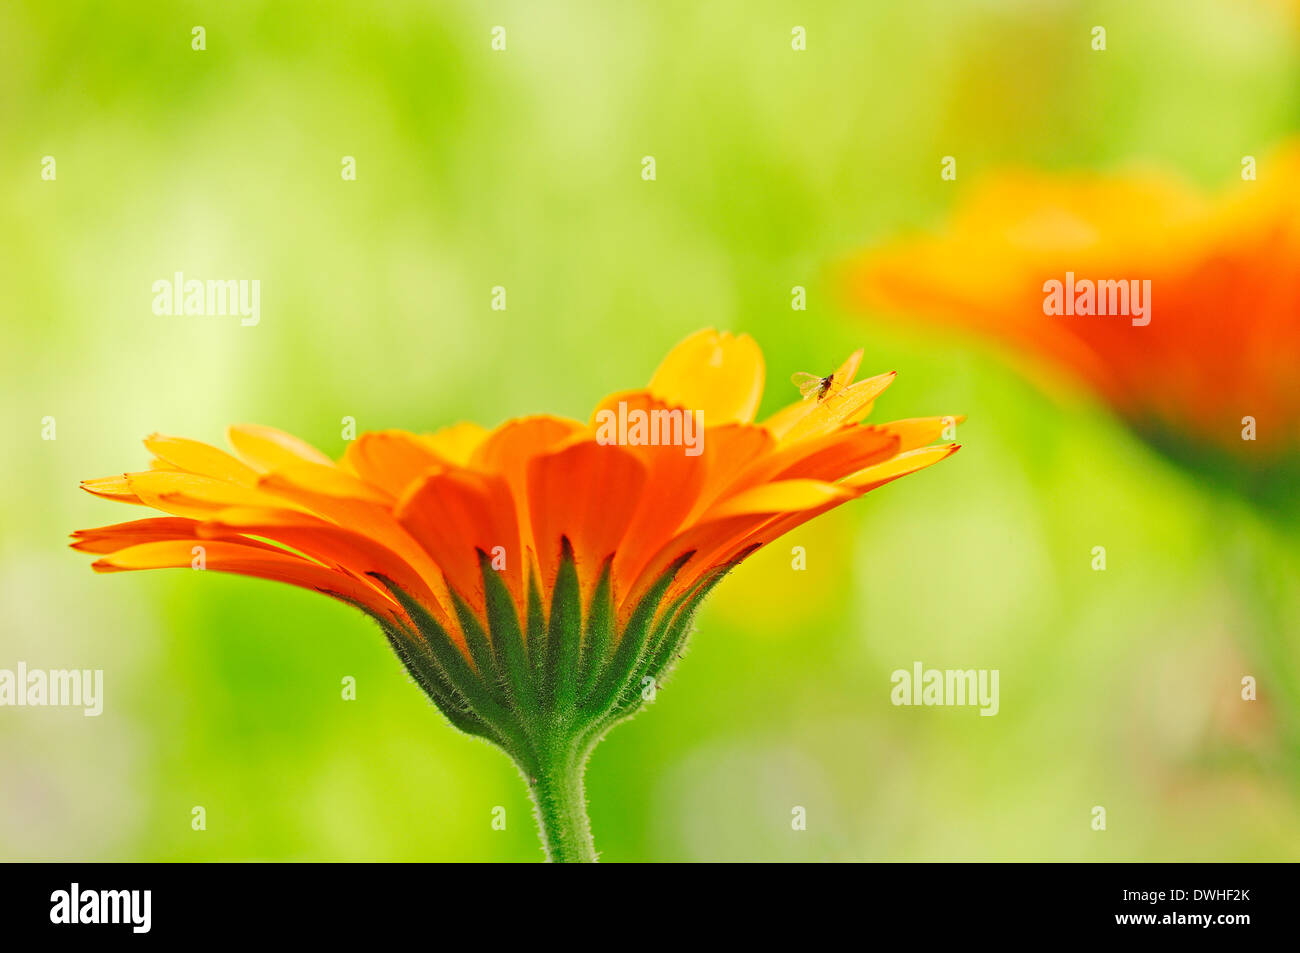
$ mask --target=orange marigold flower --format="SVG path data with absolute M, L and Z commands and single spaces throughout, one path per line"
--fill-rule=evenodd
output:
M 154 457 L 149 470 L 83 482 L 88 492 L 170 514 L 75 532 L 74 549 L 99 555 L 92 567 L 101 572 L 177 567 L 233 572 L 315 589 L 355 606 L 376 619 L 411 674 L 455 726 L 504 747 L 529 779 L 552 858 L 593 858 L 582 804 L 581 775 L 588 753 L 608 728 L 644 704 L 643 686 L 662 677 L 679 654 L 703 595 L 748 554 L 809 519 L 951 454 L 956 444 L 933 445 L 955 421 L 950 417 L 920 418 L 879 425 L 861 425 L 893 374 L 854 381 L 861 350 L 835 372 L 836 387 L 822 399 L 800 400 L 755 424 L 765 370 L 753 339 L 705 330 L 688 337 L 666 357 L 646 389 L 611 395 L 587 422 L 540 415 L 508 421 L 491 432 L 465 422 L 428 435 L 392 430 L 362 434 L 337 462 L 295 437 L 267 427 L 236 425 L 227 432 L 234 455 L 196 441 L 153 435 L 144 442 Z
M 1139 434 L 1175 459 L 1220 476 L 1251 493 L 1285 493 L 1300 468 L 1300 388 L 1294 383 L 1300 348 L 1300 142 L 1259 160 L 1257 180 L 1243 181 L 1221 196 L 1209 197 L 1162 174 L 1003 174 L 975 189 L 939 234 L 903 239 L 868 251 L 848 269 L 849 293 L 864 306 L 930 314 L 951 325 L 986 334 L 1083 381 L 1115 408 Z M 1052 281 L 1097 297 L 1083 313 L 1046 313 Z M 1101 297 L 1148 289 L 1145 314 L 1099 316 Z

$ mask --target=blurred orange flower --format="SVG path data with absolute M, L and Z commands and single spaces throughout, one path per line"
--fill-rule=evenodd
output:
M 1227 476 L 1244 488 L 1283 491 L 1300 458 L 1300 383 L 1300 144 L 1293 143 L 1257 163 L 1258 180 L 1242 181 L 1218 197 L 1209 197 L 1165 175 L 1139 173 L 1113 176 L 1083 173 L 1061 176 L 1029 172 L 1002 175 L 976 188 L 940 233 L 900 240 L 865 252 L 849 269 L 850 294 L 862 306 L 928 314 L 952 326 L 985 334 L 1087 383 L 1142 435 L 1180 461 Z M 1140 318 L 1082 313 L 1047 313 L 1050 282 L 1066 282 L 1081 281 L 1104 281 L 1132 282 L 1135 295 L 1150 280 L 1149 312 Z M 1243 179 L 1254 164 L 1243 161 Z

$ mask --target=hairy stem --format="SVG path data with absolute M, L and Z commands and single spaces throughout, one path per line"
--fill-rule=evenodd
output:
M 583 782 L 587 753 L 562 748 L 541 759 L 537 767 L 526 771 L 540 829 L 541 838 L 550 862 L 595 862 L 597 858 L 587 812 Z

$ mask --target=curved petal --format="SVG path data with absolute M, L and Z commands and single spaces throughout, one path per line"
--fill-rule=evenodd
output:
M 108 554 L 143 543 L 180 539 L 194 539 L 198 534 L 199 520 L 181 517 L 155 517 L 75 531 L 72 536 L 75 541 L 69 545 L 79 551 L 98 554 Z M 240 539 L 245 545 L 276 551 L 281 550 L 256 540 Z
M 527 466 L 528 500 L 543 585 L 549 588 L 555 578 L 561 555 L 561 537 L 567 537 L 573 548 L 577 569 L 585 593 L 594 589 L 603 561 L 616 551 L 640 503 L 646 480 L 646 467 L 637 456 L 625 448 L 587 440 L 535 458 Z
M 362 433 L 356 440 L 350 442 L 343 456 L 343 463 L 362 480 L 385 492 L 394 499 L 400 498 L 410 485 L 432 467 L 449 465 L 452 461 L 435 453 L 428 440 L 401 429 Z
M 706 520 L 722 519 L 733 515 L 787 512 L 812 508 L 827 502 L 843 498 L 846 494 L 837 484 L 813 479 L 792 479 L 760 485 L 727 498 L 710 508 L 705 515 Z
M 227 436 L 230 444 L 249 466 L 262 473 L 303 463 L 333 466 L 334 462 L 326 455 L 309 444 L 292 435 L 276 429 L 258 425 L 245 424 L 229 426 Z
M 348 602 L 358 603 L 383 617 L 405 619 L 404 613 L 382 587 L 285 552 L 274 552 L 240 543 L 196 538 L 189 540 L 175 540 L 143 543 L 105 556 L 93 563 L 92 568 L 99 572 L 112 572 L 164 568 L 192 568 L 197 555 L 195 548 L 200 547 L 206 571 L 219 571 L 278 581 L 339 597 Z
M 82 480 L 79 485 L 85 491 L 97 496 L 118 502 L 145 505 L 136 493 L 131 487 L 127 473 L 108 477 Z
M 239 485 L 252 487 L 256 483 L 257 472 L 233 456 L 224 451 L 201 442 L 184 438 L 167 436 L 155 433 L 144 440 L 145 447 L 158 458 L 176 469 Z
M 778 516 L 792 512 L 822 510 L 855 497 L 858 493 L 837 485 L 814 480 L 790 480 L 765 485 L 743 492 L 709 509 L 701 521 L 685 529 L 662 547 L 644 568 L 621 605 L 623 612 L 629 611 L 637 598 L 678 558 L 688 552 L 694 553 L 673 582 L 670 592 L 680 593 L 708 572 L 726 562 L 744 541 Z
M 770 454 L 777 443 L 765 427 L 745 424 L 733 424 L 706 430 L 702 459 L 704 463 L 704 479 L 695 503 L 685 522 L 690 523 L 696 521 L 704 511 L 733 486 L 741 475 Z
M 301 552 L 314 559 L 337 566 L 360 578 L 370 573 L 378 573 L 390 579 L 442 619 L 446 619 L 448 607 L 441 604 L 428 584 L 413 567 L 391 550 L 367 536 L 308 514 L 289 511 L 251 508 L 233 508 L 221 512 L 217 517 L 199 524 L 194 534 L 204 538 L 224 538 L 232 534 L 250 534 L 267 538 Z
M 897 435 L 900 441 L 899 452 L 901 453 L 927 446 L 942 438 L 947 428 L 956 426 L 967 420 L 965 415 L 935 417 L 913 418 L 899 420 L 880 425 L 884 429 Z
M 449 585 L 479 614 L 483 615 L 485 599 L 478 555 L 480 550 L 492 557 L 504 555 L 503 579 L 521 614 L 524 608 L 523 572 L 524 556 L 522 552 L 514 503 L 508 486 L 503 477 L 457 468 L 432 471 L 412 487 L 397 507 L 396 518 L 406 531 L 441 569 Z
M 216 510 L 231 506 L 290 506 L 275 496 L 261 490 L 187 472 L 168 470 L 156 470 L 125 474 L 128 486 L 142 502 L 156 509 L 176 515 L 203 517 Z
M 687 411 L 669 407 L 645 392 L 623 396 L 629 412 L 634 409 L 651 414 L 678 414 L 661 419 L 651 430 L 661 441 L 654 444 L 627 446 L 628 450 L 636 455 L 646 468 L 646 477 L 640 501 L 625 531 L 613 565 L 613 577 L 616 582 L 635 577 L 656 550 L 673 535 L 694 508 L 705 483 L 708 465 L 702 453 L 713 430 L 699 428 L 693 432 L 695 454 L 687 453 L 690 448 L 686 443 Z
M 308 512 L 367 537 L 394 553 L 413 568 L 429 586 L 442 606 L 450 606 L 441 569 L 398 521 L 390 505 L 360 499 L 317 493 L 291 483 L 278 474 L 271 474 L 261 479 L 260 486 L 264 488 L 263 502 L 234 505 Z M 223 508 L 215 512 L 201 513 L 204 518 L 220 518 L 226 512 Z M 440 624 L 446 617 L 439 617 Z
M 395 500 L 391 495 L 344 470 L 332 464 L 328 466 L 310 463 L 299 463 L 284 466 L 260 477 L 257 486 L 290 497 L 296 489 L 319 495 L 366 501 L 386 505 L 392 504 Z
M 823 502 L 806 508 L 781 514 L 718 547 L 707 560 L 715 565 L 725 564 L 745 553 L 765 546 L 801 525 L 888 482 L 936 463 L 955 452 L 960 447 L 956 444 L 924 449 L 901 454 L 884 463 L 867 468 L 836 486 L 839 494 L 827 496 Z M 691 571 L 682 574 L 674 583 L 672 592 L 679 592 L 699 578 L 707 568 L 704 561 L 688 567 Z
M 706 426 L 715 426 L 733 422 L 752 422 L 762 395 L 764 379 L 764 364 L 761 352 L 750 335 L 735 336 L 707 328 L 689 336 L 672 349 L 653 375 L 649 385 L 650 392 L 671 406 L 703 411 Z
M 844 425 L 828 433 L 800 441 L 781 444 L 779 449 L 747 468 L 719 498 L 725 499 L 733 493 L 774 481 L 802 478 L 834 482 L 875 463 L 886 461 L 899 451 L 900 437 L 884 428 L 870 426 Z
M 939 446 L 922 448 L 902 453 L 888 461 L 866 468 L 844 480 L 842 485 L 865 492 L 939 462 L 959 450 L 961 445 L 957 444 L 948 444 Z
M 469 460 L 469 468 L 501 475 L 506 481 L 516 505 L 522 547 L 525 553 L 536 553 L 530 508 L 528 504 L 527 469 L 531 460 L 563 444 L 585 430 L 578 421 L 547 415 L 535 415 L 509 421 L 495 429 L 475 450 Z
M 480 425 L 470 422 L 461 422 L 441 429 L 431 434 L 421 434 L 418 439 L 441 458 L 457 466 L 466 466 L 475 449 L 488 435 L 488 431 Z

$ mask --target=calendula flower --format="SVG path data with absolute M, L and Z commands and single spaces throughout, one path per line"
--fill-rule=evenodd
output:
M 940 233 L 903 239 L 868 251 L 848 269 L 852 295 L 867 307 L 923 314 L 997 339 L 1041 364 L 1065 371 L 1099 393 L 1137 432 L 1177 461 L 1222 477 L 1252 496 L 1288 497 L 1300 466 L 1300 390 L 1295 380 L 1300 348 L 1300 146 L 1293 143 L 1272 156 L 1243 159 L 1243 181 L 1214 198 L 1159 174 L 1049 176 L 1036 173 L 1004 174 L 974 189 Z
M 528 779 L 549 857 L 556 860 L 595 860 L 581 783 L 587 756 L 608 728 L 639 710 L 680 653 L 701 600 L 729 570 L 758 548 L 811 518 L 948 456 L 957 445 L 934 445 L 954 420 L 937 416 L 873 426 L 860 424 L 894 374 L 854 382 L 861 350 L 833 374 L 833 384 L 818 399 L 798 400 L 762 423 L 755 423 L 764 377 L 762 356 L 751 338 L 705 330 L 686 338 L 664 360 L 646 389 L 615 394 L 600 404 L 588 423 L 545 415 L 511 420 L 491 431 L 464 423 L 428 435 L 392 430 L 362 434 L 337 461 L 291 435 L 261 426 L 233 426 L 227 434 L 235 455 L 192 440 L 154 435 L 144 442 L 154 457 L 148 470 L 84 482 L 85 490 L 112 500 L 151 507 L 168 515 L 76 532 L 74 548 L 101 556 L 92 567 L 102 572 L 179 567 L 231 572 L 315 589 L 358 608 L 376 620 L 414 679 L 455 726 L 504 748 Z M 702 417 L 703 434 L 689 432 Z

